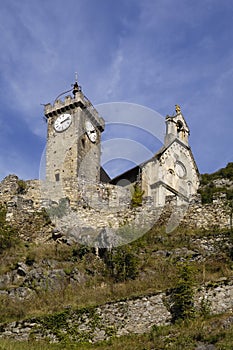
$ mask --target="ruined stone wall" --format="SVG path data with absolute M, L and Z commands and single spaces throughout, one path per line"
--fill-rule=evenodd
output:
M 230 227 L 230 209 L 227 204 L 228 203 L 224 200 L 217 203 L 207 204 L 201 205 L 203 204 L 191 204 L 183 220 L 182 221 L 182 225 L 191 228 L 199 228 L 208 229 L 219 228 L 224 229 Z
M 9 324 L 1 325 L 0 337 L 6 337 L 21 340 L 27 340 L 31 337 L 38 340 L 46 338 L 53 342 L 59 341 L 58 334 L 71 340 L 79 342 L 85 339 L 86 341 L 95 342 L 108 339 L 112 336 L 120 336 L 132 333 L 148 333 L 154 325 L 166 325 L 170 324 L 172 316 L 170 309 L 170 294 L 168 290 L 167 294 L 162 292 L 126 300 L 109 303 L 96 307 L 77 310 L 68 309 L 61 314 L 62 320 L 61 328 L 57 324 L 57 328 L 54 327 L 55 322 L 52 322 L 52 316 L 29 319 L 23 321 L 13 322 Z M 202 286 L 195 294 L 195 306 L 198 311 L 204 302 L 209 308 L 210 313 L 215 314 L 232 311 L 233 306 L 232 302 L 233 298 L 233 280 L 216 282 L 214 286 L 209 284 Z M 58 318 L 58 315 L 53 316 Z
M 106 228 L 118 228 L 128 224 L 132 224 L 138 226 L 151 228 L 154 224 L 165 224 L 169 217 L 174 217 L 177 223 L 189 228 L 203 228 L 205 229 L 218 227 L 222 229 L 230 227 L 230 209 L 224 197 L 215 198 L 214 203 L 202 205 L 198 196 L 194 197 L 188 207 L 184 207 L 182 212 L 181 207 L 177 207 L 175 201 L 169 202 L 163 207 L 157 209 L 150 197 L 144 198 L 142 207 L 132 208 L 131 205 L 132 192 L 128 189 L 103 183 L 96 184 L 92 183 L 78 184 L 76 180 L 71 183 L 67 184 L 66 193 L 68 193 L 70 198 L 70 205 L 75 211 L 71 212 L 67 219 L 72 222 L 81 229 L 86 228 L 101 229 Z M 26 181 L 26 188 L 21 188 L 17 176 L 11 174 L 0 183 L 0 202 L 6 205 L 8 209 L 7 216 L 8 221 L 17 220 L 17 216 L 21 217 L 25 214 L 37 212 L 52 205 L 53 213 L 56 213 L 56 207 L 61 209 L 59 202 L 53 201 L 57 199 L 48 197 L 50 196 L 42 191 L 42 183 L 38 180 L 34 180 Z M 53 193 L 57 193 L 53 188 Z M 58 194 L 58 199 L 62 197 Z
M 19 180 L 16 175 L 8 175 L 0 184 L 0 204 L 9 204 L 11 201 L 16 203 L 21 201 L 21 203 L 25 202 L 25 209 L 37 208 L 41 208 L 41 197 L 40 180 L 29 180 L 27 181 Z
M 17 193 L 18 187 L 19 187 L 18 182 L 18 177 L 15 175 L 10 175 L 3 179 L 3 180 L 0 184 L 0 203 L 6 203 L 10 201 Z

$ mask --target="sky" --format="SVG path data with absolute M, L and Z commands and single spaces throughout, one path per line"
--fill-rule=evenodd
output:
M 200 174 L 213 172 L 233 161 L 232 148 L 233 108 L 233 8 L 231 0 L 127 0 L 8 0 L 1 0 L 0 15 L 0 41 L 1 45 L 0 64 L 0 180 L 9 174 L 15 174 L 24 180 L 38 178 L 41 156 L 46 143 L 46 124 L 43 119 L 43 104 L 53 101 L 62 92 L 70 89 L 75 80 L 75 72 L 78 72 L 78 80 L 84 93 L 94 105 L 118 102 L 124 102 L 140 105 L 155 111 L 163 117 L 174 114 L 175 104 L 179 104 L 191 131 L 190 143 Z M 139 142 L 143 144 L 143 136 Z

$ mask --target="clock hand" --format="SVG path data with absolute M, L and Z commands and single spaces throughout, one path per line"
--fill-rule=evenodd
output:
M 66 120 L 61 121 L 61 124 L 67 121 L 68 120 L 70 119 L 68 118 L 64 119 Z

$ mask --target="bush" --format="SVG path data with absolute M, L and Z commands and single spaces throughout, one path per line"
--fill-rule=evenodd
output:
M 25 194 L 27 189 L 27 185 L 25 181 L 23 180 L 18 180 L 17 182 L 18 186 L 17 193 L 20 194 Z
M 141 190 L 141 185 L 140 187 L 139 183 L 135 183 L 133 189 L 133 193 L 131 203 L 132 207 L 135 207 L 142 206 L 142 202 L 144 191 Z
M 194 303 L 193 299 L 194 295 L 194 290 L 193 269 L 188 265 L 182 265 L 179 271 L 177 286 L 173 291 L 172 296 L 172 300 L 173 304 L 171 309 L 173 321 L 188 319 L 194 317 Z
M 3 226 L 5 227 L 0 228 L 0 254 L 5 250 L 15 246 L 18 241 L 18 237 L 16 232 L 12 227 L 8 226 Z
M 6 220 L 6 213 L 7 211 L 5 207 L 1 205 L 0 206 L 0 228 L 5 224 Z
M 127 246 L 123 246 L 125 247 L 120 247 L 113 249 L 110 251 L 106 251 L 106 253 L 104 257 L 104 260 L 109 270 L 110 277 L 112 277 L 113 278 L 115 282 L 122 282 L 127 280 L 134 279 L 137 277 L 138 273 L 138 260 L 134 253 L 131 252 L 129 247 Z
M 0 254 L 5 250 L 12 247 L 13 246 L 18 242 L 18 236 L 16 230 L 12 227 L 6 223 L 6 209 L 2 206 L 0 206 Z

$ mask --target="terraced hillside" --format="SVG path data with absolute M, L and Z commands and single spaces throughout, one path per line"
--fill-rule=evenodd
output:
M 233 329 L 233 234 L 231 224 L 228 228 L 192 229 L 182 226 L 167 234 L 162 222 L 158 223 L 144 236 L 128 245 L 108 250 L 100 249 L 98 256 L 94 249 L 61 240 L 54 236 L 48 236 L 47 241 L 25 240 L 27 231 L 24 236 L 6 221 L 6 211 L 3 205 L 0 211 L 0 312 L 1 332 L 0 349 L 148 349 L 232 349 Z M 233 163 L 229 163 L 227 167 L 213 174 L 203 176 L 200 191 L 204 203 L 210 202 L 216 192 L 226 193 L 225 204 L 232 214 Z M 40 231 L 52 232 L 53 228 L 45 214 L 28 223 L 28 228 L 36 223 Z

